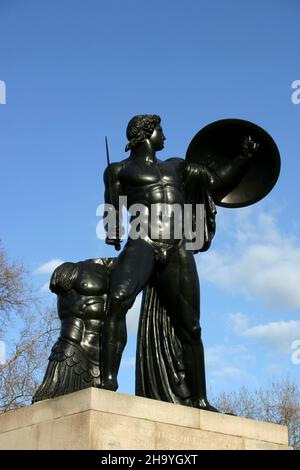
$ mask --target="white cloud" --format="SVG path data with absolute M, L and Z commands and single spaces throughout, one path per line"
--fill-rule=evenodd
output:
M 241 378 L 249 375 L 245 372 L 245 371 L 239 368 L 230 366 L 227 366 L 220 369 L 212 371 L 213 378 L 225 380 L 236 378 Z
M 251 355 L 245 345 L 240 344 L 238 345 L 219 345 L 207 348 L 205 352 L 205 361 L 209 380 L 214 384 L 227 381 L 240 379 L 253 381 L 253 377 L 246 371 L 256 358 L 252 355 Z
M 249 318 L 247 315 L 240 313 L 233 313 L 235 314 L 230 314 L 229 321 L 230 326 L 234 333 L 238 335 L 243 335 L 245 331 L 249 328 Z
M 51 292 L 49 288 L 49 282 L 45 283 L 44 283 L 40 289 L 41 292 L 49 293 Z
M 282 354 L 291 354 L 291 345 L 294 340 L 300 338 L 300 321 L 293 320 L 287 321 L 270 322 L 265 324 L 260 324 L 253 326 L 249 325 L 250 321 L 248 316 L 240 313 L 232 314 L 230 318 L 231 324 L 234 332 L 239 335 L 244 337 L 253 338 L 259 341 L 266 346 L 275 351 Z
M 254 218 L 249 210 L 232 218 L 231 226 L 226 228 L 226 222 L 223 227 L 229 238 L 222 251 L 212 250 L 198 259 L 200 275 L 204 279 L 232 292 L 240 293 L 252 298 L 258 298 L 270 307 L 277 309 L 288 308 L 300 308 L 300 246 L 298 240 L 294 237 L 283 236 L 278 229 L 275 218 L 271 215 L 261 212 Z
M 286 374 L 286 364 L 284 363 L 278 363 L 274 362 L 276 363 L 271 363 L 267 365 L 264 369 L 264 372 L 266 376 L 271 377 L 276 377 L 285 376 Z
M 228 358 L 234 358 L 235 362 L 240 361 L 245 361 L 249 360 L 252 356 L 249 356 L 248 350 L 246 346 L 242 344 L 234 345 L 226 345 L 222 344 L 224 345 L 219 345 L 207 348 L 205 354 L 205 361 L 208 365 L 213 367 L 218 366 L 223 366 L 227 362 Z
M 59 259 L 53 259 L 49 261 L 44 263 L 40 266 L 34 271 L 34 274 L 52 274 L 55 269 L 64 262 L 63 260 Z

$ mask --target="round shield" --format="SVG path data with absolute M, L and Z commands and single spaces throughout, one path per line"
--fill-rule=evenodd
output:
M 211 123 L 199 131 L 194 137 L 189 145 L 186 154 L 186 160 L 190 162 L 205 163 L 217 173 L 219 169 L 226 165 L 241 153 L 242 143 L 245 137 L 250 136 L 259 146 L 254 156 L 249 162 L 244 175 L 237 186 L 221 200 L 216 202 L 217 205 L 231 208 L 248 206 L 260 200 L 268 194 L 274 186 L 278 178 L 280 171 L 280 155 L 277 147 L 273 139 L 265 130 L 253 123 L 245 120 L 235 119 L 225 119 Z

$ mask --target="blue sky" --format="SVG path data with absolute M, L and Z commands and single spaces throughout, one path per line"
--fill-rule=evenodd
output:
M 0 0 L 0 79 L 6 83 L 6 105 L 0 105 L 1 205 L 1 238 L 11 256 L 22 260 L 32 273 L 34 283 L 38 290 L 46 283 L 56 260 L 73 261 L 94 257 L 113 256 L 115 252 L 96 237 L 96 208 L 103 200 L 102 172 L 105 166 L 104 136 L 108 134 L 112 161 L 124 158 L 125 130 L 128 120 L 137 113 L 160 113 L 167 141 L 160 157 L 184 156 L 191 137 L 205 125 L 220 118 L 233 117 L 251 120 L 266 129 L 275 139 L 282 156 L 282 171 L 276 187 L 264 200 L 250 208 L 235 210 L 218 208 L 217 233 L 210 252 L 197 256 L 201 285 L 201 313 L 207 365 L 208 387 L 214 392 L 237 389 L 241 386 L 263 386 L 274 376 L 278 378 L 287 372 L 300 384 L 300 366 L 291 363 L 292 341 L 300 338 L 300 259 L 298 190 L 299 186 L 300 106 L 292 103 L 292 82 L 300 79 L 299 2 L 295 0 L 212 1 L 190 0 L 141 1 L 57 0 L 46 2 L 35 0 Z M 120 391 L 133 393 L 135 344 L 131 334 L 120 374 Z M 129 318 L 130 331 L 134 332 L 138 309 L 136 304 Z M 51 302 L 51 295 L 43 292 L 45 303 Z

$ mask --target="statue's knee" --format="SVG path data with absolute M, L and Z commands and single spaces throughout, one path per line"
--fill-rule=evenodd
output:
M 125 289 L 117 289 L 119 290 L 112 291 L 109 297 L 110 299 L 110 303 L 114 305 L 122 307 L 127 309 L 130 308 L 133 302 L 132 299 L 132 295 Z

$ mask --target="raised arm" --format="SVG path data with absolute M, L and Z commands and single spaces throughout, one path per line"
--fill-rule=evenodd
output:
M 206 176 L 206 185 L 215 200 L 221 200 L 237 186 L 244 175 L 251 161 L 259 146 L 250 136 L 243 138 L 241 146 L 241 150 L 239 154 L 224 166 L 216 170 L 210 166 L 208 162 L 202 165 L 202 172 L 205 168 Z M 199 163 L 188 163 L 184 170 L 185 179 L 193 177 L 197 177 L 197 173 L 201 171 Z
M 252 136 L 248 136 L 243 139 L 240 153 L 233 159 L 217 171 L 212 179 L 211 184 L 211 189 L 212 193 L 218 195 L 221 199 L 233 190 L 239 183 L 247 170 L 252 159 L 255 154 L 258 150 L 259 144 L 254 141 L 251 137 Z

